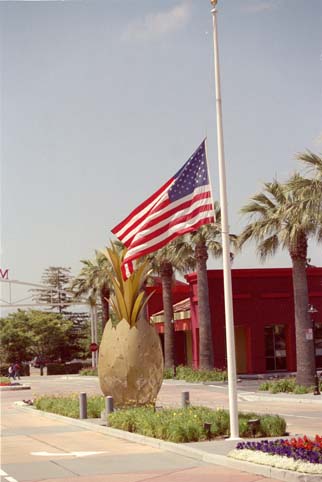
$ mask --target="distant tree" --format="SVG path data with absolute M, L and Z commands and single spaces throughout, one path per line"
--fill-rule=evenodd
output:
M 41 280 L 45 288 L 36 288 L 31 290 L 33 294 L 33 300 L 38 303 L 46 303 L 51 310 L 57 310 L 61 314 L 66 313 L 65 309 L 69 306 L 73 298 L 72 294 L 68 292 L 69 285 L 71 280 L 71 268 L 51 266 L 45 270 L 42 276 Z
M 88 304 L 92 304 L 95 299 L 95 305 L 97 305 L 99 301 L 101 306 L 102 332 L 109 318 L 109 313 L 110 283 L 108 275 L 110 270 L 110 265 L 108 259 L 100 251 L 95 251 L 95 259 L 93 260 L 86 259 L 81 261 L 82 265 L 83 265 L 80 272 L 76 278 L 71 281 L 71 290 L 75 299 L 79 299 L 79 297 L 85 297 L 92 302 Z
M 35 310 L 18 310 L 18 311 L 0 319 L 0 339 L 2 352 L 6 362 L 12 362 L 18 360 L 23 361 L 27 361 L 36 356 L 40 356 L 47 359 L 57 359 L 68 360 L 79 355 L 80 345 L 79 347 L 80 337 L 76 337 L 73 331 L 73 323 L 57 313 L 51 313 Z

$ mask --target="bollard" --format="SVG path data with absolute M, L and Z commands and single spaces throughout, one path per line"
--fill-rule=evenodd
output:
M 105 403 L 106 415 L 113 412 L 114 411 L 114 407 L 113 398 L 112 396 L 107 396 L 105 399 Z
M 207 440 L 210 440 L 211 438 L 211 423 L 207 422 L 205 422 L 203 426 L 204 429 L 206 433 Z
M 252 437 L 254 437 L 256 436 L 256 432 L 259 430 L 260 424 L 260 419 L 249 419 L 247 423 L 249 428 L 252 435 Z
M 189 392 L 182 392 L 181 395 L 181 404 L 182 408 L 185 408 L 189 406 L 190 404 L 190 397 Z
M 104 417 L 106 421 L 106 425 L 108 426 L 109 424 L 108 419 L 108 415 L 114 411 L 114 406 L 113 397 L 111 396 L 106 396 L 105 399 L 105 406 Z
M 87 419 L 87 397 L 86 393 L 82 392 L 79 396 L 79 407 L 80 419 Z

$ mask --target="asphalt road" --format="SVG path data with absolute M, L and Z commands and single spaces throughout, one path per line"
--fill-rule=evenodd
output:
M 80 482 L 87 481 L 130 482 L 151 481 L 164 482 L 168 481 L 181 482 L 200 481 L 245 482 L 274 481 L 257 475 L 248 474 L 225 467 L 207 464 L 162 450 L 131 442 L 117 439 L 60 421 L 45 418 L 36 413 L 28 414 L 19 410 L 12 402 L 19 400 L 30 399 L 45 393 L 76 393 L 99 394 L 100 390 L 97 379 L 91 377 L 63 376 L 47 377 L 33 376 L 22 380 L 31 384 L 31 390 L 21 391 L 1 391 L 2 406 L 1 410 L 2 440 L 2 468 L 1 479 L 9 482 L 42 481 Z M 291 433 L 312 434 L 321 433 L 322 403 L 299 403 L 241 400 L 255 394 L 248 389 L 240 391 L 239 410 L 246 411 L 285 413 Z M 182 391 L 189 391 L 192 405 L 200 404 L 215 407 L 228 407 L 227 385 L 219 384 L 214 386 L 189 384 L 168 381 L 163 384 L 157 403 L 161 406 L 180 405 Z

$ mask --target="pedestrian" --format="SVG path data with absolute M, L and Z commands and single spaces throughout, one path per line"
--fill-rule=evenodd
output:
M 21 368 L 19 362 L 17 361 L 14 365 L 13 370 L 14 368 L 14 374 L 15 378 L 19 379 L 20 381 L 20 372 Z
M 15 373 L 13 364 L 11 364 L 8 369 L 8 377 L 11 382 L 11 377 L 14 381 L 15 379 Z

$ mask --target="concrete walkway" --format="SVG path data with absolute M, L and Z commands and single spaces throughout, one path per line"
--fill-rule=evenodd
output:
M 117 430 L 106 427 L 101 420 L 77 420 L 37 411 L 20 400 L 42 393 L 70 393 L 84 391 L 90 394 L 99 392 L 96 378 L 84 377 L 40 377 L 23 380 L 30 382 L 31 392 L 7 391 L 1 394 L 3 414 L 2 418 L 3 432 L 2 480 L 24 482 L 67 482 L 98 482 L 102 481 L 115 482 L 149 482 L 155 479 L 159 482 L 173 481 L 178 482 L 217 482 L 258 482 L 282 480 L 296 482 L 321 481 L 321 476 L 309 476 L 235 460 L 227 457 L 228 452 L 235 447 L 235 442 L 225 440 L 184 444 L 175 444 Z M 292 418 L 291 435 L 302 434 L 307 420 L 312 433 L 322 433 L 322 402 L 312 395 L 296 398 L 265 394 L 259 394 L 244 385 L 244 389 L 239 391 L 238 395 L 242 408 L 250 406 L 252 411 L 269 406 L 274 413 L 278 412 L 277 407 L 283 406 L 282 411 L 289 407 L 290 416 L 299 418 Z M 180 395 L 183 390 L 189 390 L 193 405 L 201 404 L 216 407 L 225 405 L 228 399 L 225 385 L 209 386 L 167 381 L 163 385 L 157 404 L 164 406 L 180 404 Z M 260 397 L 261 401 L 249 400 L 249 397 Z

